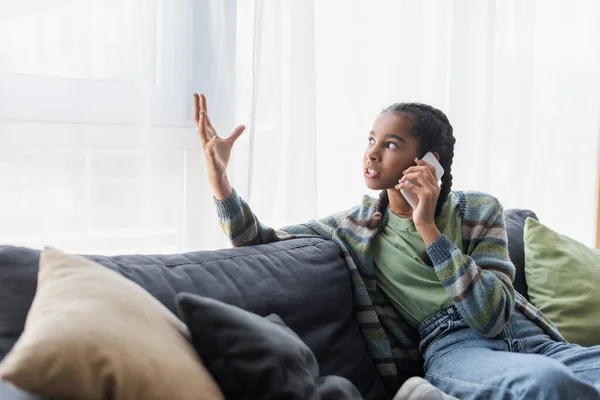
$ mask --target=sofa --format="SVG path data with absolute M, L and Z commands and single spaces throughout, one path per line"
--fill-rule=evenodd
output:
M 387 393 L 367 352 L 357 324 L 353 317 L 353 301 L 349 274 L 339 248 L 333 242 L 317 239 L 297 239 L 250 247 L 169 255 L 131 255 L 111 256 L 91 255 L 87 257 L 139 284 L 169 309 L 175 313 L 175 295 L 180 292 L 195 293 L 234 305 L 262 316 L 275 313 L 305 342 L 315 355 L 322 375 L 334 375 L 344 377 L 354 384 L 365 399 L 390 399 L 394 394 Z M 40 252 L 32 249 L 10 246 L 0 246 L 0 360 L 4 358 L 23 331 L 26 317 L 35 293 Z M 505 211 L 510 256 L 516 267 L 515 289 L 527 297 L 527 287 L 524 274 L 523 233 L 524 222 L 527 217 L 537 218 L 532 211 L 512 209 Z M 36 396 L 25 393 L 0 382 L 0 400 L 41 400 Z

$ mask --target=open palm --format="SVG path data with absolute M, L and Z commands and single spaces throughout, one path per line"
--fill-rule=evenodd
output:
M 236 127 L 230 137 L 226 138 L 220 138 L 211 123 L 207 113 L 206 99 L 204 95 L 200 95 L 194 94 L 194 120 L 198 129 L 206 159 L 209 178 L 210 181 L 222 179 L 225 176 L 228 163 L 230 159 L 232 148 L 235 142 L 241 135 L 246 127 L 242 125 Z

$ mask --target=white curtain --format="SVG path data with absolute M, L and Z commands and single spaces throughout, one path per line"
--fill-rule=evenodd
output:
M 595 188 L 600 112 L 600 6 L 595 0 L 558 1 L 474 0 L 391 1 L 292 0 L 25 0 L 17 1 L 0 0 L 0 243 L 38 247 L 49 245 L 80 253 L 166 253 L 228 246 L 216 220 L 201 150 L 191 119 L 192 92 L 206 93 L 212 122 L 225 137 L 240 122 L 249 126 L 235 147 L 229 174 L 234 185 L 266 224 L 279 226 L 326 215 L 355 205 L 365 191 L 360 160 L 372 120 L 382 108 L 396 101 L 425 101 L 447 112 L 458 140 L 453 171 L 455 188 L 481 190 L 495 194 L 508 207 L 530 208 L 553 228 L 592 245 L 595 232 Z
M 192 88 L 199 85 L 197 70 L 209 44 L 208 39 L 195 40 L 197 25 L 204 26 L 207 18 L 189 1 L 113 0 L 91 1 L 3 1 L 0 10 L 0 191 L 0 242 L 35 247 L 50 245 L 74 252 L 118 253 L 127 252 L 173 252 L 199 245 L 205 233 L 201 228 L 198 210 L 207 207 L 198 193 L 202 185 L 196 142 L 190 123 Z
M 445 111 L 453 125 L 457 142 L 453 168 L 454 188 L 484 191 L 496 195 L 506 208 L 528 208 L 535 211 L 544 223 L 589 245 L 594 244 L 596 216 L 596 181 L 598 138 L 600 130 L 600 2 L 592 0 L 505 0 L 405 1 L 380 0 L 371 2 L 351 1 L 316 1 L 317 117 L 318 149 L 322 150 L 318 175 L 319 211 L 329 212 L 354 202 L 361 191 L 360 158 L 371 121 L 381 108 L 398 101 L 419 101 L 429 103 Z

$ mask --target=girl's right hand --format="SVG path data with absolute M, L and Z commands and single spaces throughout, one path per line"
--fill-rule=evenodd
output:
M 204 95 L 194 94 L 194 120 L 198 130 L 205 156 L 209 181 L 217 198 L 224 196 L 221 189 L 230 190 L 229 184 L 227 180 L 226 171 L 230 157 L 232 148 L 235 142 L 241 135 L 245 129 L 244 125 L 237 126 L 229 138 L 220 138 L 213 127 L 207 114 L 206 99 Z

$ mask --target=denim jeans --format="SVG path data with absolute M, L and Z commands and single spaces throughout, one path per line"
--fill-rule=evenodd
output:
M 425 378 L 443 391 L 461 399 L 590 399 L 600 399 L 600 346 L 585 347 L 555 341 L 533 322 L 516 310 L 512 314 L 510 321 L 501 334 L 494 338 L 485 338 L 469 327 L 455 308 L 451 307 L 428 318 L 419 325 L 420 350 L 425 362 Z

